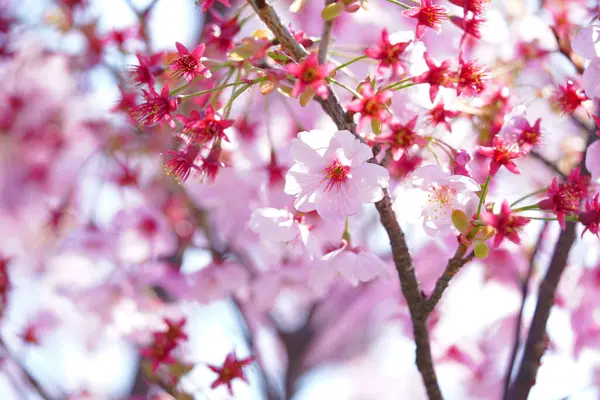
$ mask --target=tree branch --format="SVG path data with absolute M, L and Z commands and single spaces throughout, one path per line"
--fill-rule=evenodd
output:
M 426 313 L 431 313 L 440 300 L 450 281 L 459 271 L 465 264 L 472 260 L 474 256 L 473 252 L 466 257 L 465 256 L 468 249 L 465 245 L 460 244 L 453 257 L 449 259 L 445 270 L 436 282 L 435 287 L 429 298 L 424 301 L 424 308 Z
M 26 367 L 19 362 L 7 346 L 2 338 L 0 338 L 0 348 L 3 348 L 5 353 L 11 360 L 14 364 L 18 366 L 22 373 L 24 379 L 28 384 L 33 391 L 41 398 L 47 400 L 51 400 L 53 397 L 49 396 L 39 382 L 27 371 Z
M 516 377 L 508 392 L 507 399 L 516 400 L 526 400 L 532 387 L 535 383 L 537 372 L 541 363 L 541 358 L 547 346 L 546 324 L 553 304 L 558 283 L 566 266 L 570 250 L 576 238 L 576 223 L 568 223 L 565 230 L 561 232 L 553 254 L 551 262 L 545 277 L 540 286 L 535 312 L 526 343 L 523 357 Z
M 521 290 L 521 294 L 522 300 L 515 327 L 514 342 L 508 367 L 507 368 L 504 386 L 504 392 L 503 399 L 508 400 L 508 394 L 512 373 L 520 345 L 520 340 L 525 303 L 528 295 L 529 285 L 535 266 L 535 260 L 541 248 L 542 244 L 546 237 L 547 230 L 549 226 L 549 222 L 546 220 L 536 242 L 535 247 L 529 259 L 529 267 L 526 276 L 522 281 Z
M 439 400 L 443 398 L 438 384 L 431 353 L 429 334 L 426 323 L 428 315 L 423 306 L 423 298 L 403 231 L 399 225 L 392 207 L 392 202 L 387 190 L 385 190 L 383 199 L 375 204 L 380 216 L 380 220 L 388 235 L 390 242 L 395 266 L 399 276 L 402 292 L 407 301 L 412 321 L 414 338 L 416 346 L 416 363 L 423 380 L 429 399 L 434 400 Z M 290 32 L 283 24 L 273 8 L 263 0 L 247 0 L 261 19 L 271 31 L 282 46 L 287 51 L 298 61 L 309 54 L 293 37 Z M 344 110 L 333 90 L 329 87 L 329 95 L 327 100 L 318 100 L 326 113 L 331 117 L 340 130 L 348 130 L 360 139 L 356 132 L 356 127 L 353 121 Z M 370 161 L 375 162 L 374 158 Z

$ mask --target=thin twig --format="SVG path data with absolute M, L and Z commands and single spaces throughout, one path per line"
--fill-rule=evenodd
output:
M 46 400 L 52 400 L 52 397 L 47 394 L 44 389 L 41 385 L 27 370 L 25 366 L 20 363 L 12 353 L 1 337 L 0 340 L 0 347 L 3 348 L 6 354 L 11 360 L 14 364 L 18 366 L 21 371 L 24 378 L 32 390 L 36 393 L 42 398 Z
M 508 390 L 509 390 L 512 373 L 520 345 L 520 341 L 523 317 L 526 300 L 528 296 L 529 286 L 535 267 L 535 260 L 541 249 L 543 242 L 546 238 L 547 231 L 549 226 L 549 222 L 545 222 L 539 235 L 532 253 L 529 259 L 529 266 L 525 277 L 522 281 L 521 288 L 521 295 L 522 299 L 518 315 L 515 324 L 514 343 L 512 348 L 511 357 L 506 372 L 504 384 L 504 394 L 503 399 L 508 400 Z
M 431 313 L 441 299 L 444 292 L 448 286 L 450 281 L 459 271 L 463 266 L 474 258 L 474 254 L 473 252 L 466 257 L 464 256 L 469 248 L 462 244 L 461 243 L 453 257 L 449 259 L 445 270 L 436 282 L 434 290 L 429 297 L 424 303 L 424 308 L 427 313 Z
M 324 21 L 321 38 L 319 44 L 318 54 L 318 58 L 319 64 L 323 64 L 326 62 L 328 53 L 328 48 L 331 38 L 331 33 L 334 19 Z M 336 0 L 325 0 L 325 6 L 331 4 Z
M 532 150 L 529 154 L 534 158 L 544 164 L 555 173 L 562 177 L 564 180 L 567 177 L 565 173 L 561 171 L 555 163 L 549 160 L 539 153 Z

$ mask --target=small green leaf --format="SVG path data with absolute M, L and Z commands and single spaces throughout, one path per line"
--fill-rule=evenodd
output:
M 476 257 L 480 259 L 484 259 L 488 256 L 489 250 L 487 245 L 482 241 L 476 241 L 474 245 L 474 252 Z
M 380 134 L 382 129 L 382 125 L 380 120 L 376 118 L 372 118 L 371 121 L 371 127 L 374 134 Z

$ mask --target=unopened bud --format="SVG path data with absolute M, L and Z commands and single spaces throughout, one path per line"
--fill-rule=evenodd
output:
M 343 3 L 341 2 L 336 2 L 328 5 L 324 8 L 321 15 L 322 15 L 323 20 L 328 21 L 332 20 L 339 16 L 345 11 L 345 7 Z
M 459 232 L 463 234 L 467 234 L 471 228 L 471 224 L 470 219 L 463 211 L 459 210 L 454 210 L 452 213 L 452 221 L 454 225 Z
M 489 251 L 488 247 L 485 242 L 481 241 L 476 241 L 474 245 L 474 253 L 477 258 L 481 259 L 485 259 L 488 255 Z
M 382 125 L 380 120 L 377 118 L 372 118 L 371 121 L 371 126 L 373 133 L 377 135 L 381 133 L 382 129 Z
M 299 99 L 299 102 L 302 107 L 304 107 L 310 103 L 310 102 L 314 97 L 316 93 L 315 92 L 312 88 L 308 87 L 303 91 Z

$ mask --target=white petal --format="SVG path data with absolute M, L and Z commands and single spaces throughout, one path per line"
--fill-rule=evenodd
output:
M 443 169 L 439 165 L 435 164 L 430 164 L 418 168 L 413 172 L 412 177 L 412 184 L 419 187 L 428 186 L 432 183 L 439 183 L 445 180 L 451 176 L 450 172 Z
M 316 130 L 312 130 L 307 132 L 306 131 L 298 133 L 298 138 L 310 147 L 316 150 L 318 154 L 323 155 L 327 149 L 330 145 L 331 140 L 333 136 L 333 133 Z
M 327 219 L 338 220 L 343 219 L 347 216 L 357 214 L 361 207 L 361 202 L 356 193 L 353 185 L 344 184 L 338 189 L 335 187 L 330 190 L 319 191 L 317 192 L 315 202 L 317 211 L 322 218 Z
M 583 83 L 584 89 L 587 95 L 591 98 L 600 97 L 600 57 L 595 57 L 589 64 L 585 70 L 583 74 Z
M 295 162 L 316 168 L 320 166 L 324 166 L 325 162 L 320 154 L 313 148 L 303 141 L 298 139 L 293 139 L 291 143 L 291 153 L 293 158 Z

